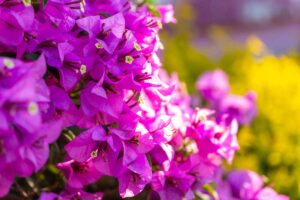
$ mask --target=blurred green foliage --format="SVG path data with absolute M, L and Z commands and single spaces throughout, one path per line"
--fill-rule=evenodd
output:
M 170 72 L 176 71 L 182 81 L 186 82 L 189 92 L 194 93 L 196 88 L 194 88 L 197 77 L 205 71 L 217 68 L 221 68 L 228 74 L 231 86 L 231 92 L 237 94 L 243 94 L 250 90 L 256 91 L 258 98 L 257 102 L 259 114 L 252 124 L 248 126 L 241 127 L 238 136 L 241 150 L 236 154 L 234 162 L 229 168 L 245 168 L 253 170 L 268 177 L 270 183 L 277 191 L 288 195 L 293 199 L 300 199 L 300 130 L 298 127 L 300 124 L 300 53 L 296 52 L 286 56 L 276 57 L 270 54 L 267 48 L 259 39 L 254 36 L 250 36 L 246 44 L 237 44 L 228 37 L 223 29 L 218 27 L 212 27 L 208 34 L 209 36 L 208 40 L 213 41 L 213 47 L 202 46 L 198 43 L 198 39 L 192 23 L 192 10 L 186 3 L 178 6 L 177 15 L 178 23 L 167 27 L 167 32 L 163 32 L 161 35 L 164 46 L 163 63 L 165 68 Z

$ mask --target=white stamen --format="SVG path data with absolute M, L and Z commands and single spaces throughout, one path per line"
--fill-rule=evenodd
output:
M 82 75 L 86 73 L 87 69 L 86 65 L 82 64 L 80 67 L 80 72 Z
M 30 102 L 28 105 L 27 109 L 30 115 L 36 115 L 37 114 L 39 109 L 37 103 L 35 102 Z
M 15 65 L 14 62 L 11 60 L 6 58 L 3 60 L 3 64 L 7 67 L 5 68 L 12 69 L 16 66 Z
M 134 60 L 135 59 L 131 56 L 126 56 L 125 58 L 125 62 L 128 64 L 132 64 Z

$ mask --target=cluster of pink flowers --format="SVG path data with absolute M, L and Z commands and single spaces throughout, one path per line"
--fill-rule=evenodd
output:
M 230 87 L 227 76 L 223 71 L 218 69 L 213 71 L 207 72 L 198 78 L 196 85 L 197 89 L 205 101 L 206 100 L 210 105 L 210 107 L 216 111 L 218 115 L 222 115 L 226 113 L 238 120 L 239 124 L 249 124 L 253 119 L 256 115 L 257 111 L 256 104 L 256 94 L 252 91 L 248 92 L 245 96 L 241 96 L 230 94 Z
M 126 0 L 54 0 L 42 1 L 0 0 L 0 181 L 0 196 L 7 195 L 15 177 L 27 177 L 40 170 L 46 163 L 49 152 L 49 144 L 55 142 L 63 132 L 71 132 L 75 128 L 79 131 L 65 147 L 66 154 L 64 162 L 55 163 L 66 179 L 65 188 L 58 193 L 45 192 L 40 195 L 40 200 L 65 199 L 101 199 L 105 193 L 87 193 L 85 186 L 92 184 L 104 176 L 110 176 L 118 180 L 119 195 L 123 198 L 136 196 L 146 188 L 150 188 L 151 199 L 192 199 L 204 197 L 219 199 L 265 199 L 271 195 L 273 199 L 288 199 L 279 195 L 270 188 L 264 189 L 256 184 L 235 184 L 240 178 L 233 174 L 228 180 L 222 178 L 222 160 L 232 162 L 235 151 L 239 148 L 237 140 L 238 121 L 227 112 L 216 114 L 210 109 L 191 108 L 190 98 L 184 91 L 175 75 L 170 77 L 163 71 L 157 52 L 162 47 L 158 35 L 163 23 L 174 22 L 172 6 L 157 6 L 159 17 L 145 4 L 139 4 Z M 215 189 L 210 185 L 216 183 Z M 242 182 L 249 181 L 243 178 Z

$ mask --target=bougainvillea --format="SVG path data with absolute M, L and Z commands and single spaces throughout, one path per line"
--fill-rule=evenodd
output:
M 248 123 L 253 116 L 255 97 L 252 93 L 244 97 L 252 103 L 249 103 L 241 97 L 228 96 L 229 86 L 215 85 L 215 78 L 205 78 L 204 89 L 207 97 L 217 102 L 216 111 L 203 108 L 191 108 L 191 100 L 176 76 L 169 76 L 163 70 L 157 53 L 162 46 L 157 33 L 165 22 L 175 22 L 171 5 L 160 6 L 156 9 L 144 3 L 139 4 L 126 0 L 69 0 L 59 1 L 55 0 L 41 1 L 1 0 L 0 5 L 0 121 L 0 196 L 5 196 L 10 190 L 22 198 L 38 198 L 42 200 L 57 199 L 93 199 L 110 198 L 105 190 L 96 184 L 105 176 L 118 181 L 118 194 L 123 198 L 139 195 L 144 190 L 151 199 L 193 199 L 197 198 L 226 199 L 266 199 L 271 198 L 286 199 L 286 197 L 278 195 L 269 187 L 263 188 L 261 181 L 256 182 L 240 177 L 252 176 L 250 172 L 231 172 L 227 177 L 221 166 L 224 159 L 230 164 L 239 146 L 237 140 L 238 123 Z M 32 181 L 29 185 L 33 192 L 25 192 L 16 181 L 22 177 L 29 181 L 35 178 L 43 178 L 42 170 L 48 160 L 50 144 L 57 145 L 63 135 L 69 140 L 59 152 L 50 151 L 51 154 L 62 154 L 64 158 L 55 164 L 59 172 L 56 176 L 63 176 L 62 186 L 54 189 L 50 186 L 41 188 Z M 21 192 L 13 191 L 12 183 Z M 89 187 L 97 188 L 93 193 Z
M 221 70 L 214 70 L 216 71 L 207 72 L 198 78 L 196 85 L 197 89 L 203 98 L 205 100 L 209 103 L 211 108 L 215 109 L 218 115 L 222 115 L 226 113 L 232 117 L 238 120 L 239 124 L 249 124 L 253 119 L 256 115 L 257 111 L 256 104 L 256 96 L 255 92 L 251 91 L 244 96 L 233 95 L 229 93 L 230 89 L 228 79 L 225 73 Z

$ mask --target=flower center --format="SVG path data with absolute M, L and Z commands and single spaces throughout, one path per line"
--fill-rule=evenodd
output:
M 98 49 L 103 49 L 103 45 L 101 43 L 97 42 L 96 44 L 95 42 L 95 47 Z
M 14 62 L 11 60 L 6 58 L 3 60 L 3 64 L 7 67 L 5 68 L 12 69 L 16 66 L 15 65 Z
M 28 105 L 27 109 L 30 115 L 36 115 L 38 112 L 38 107 L 37 103 L 33 102 L 30 102 Z
M 80 67 L 80 72 L 82 75 L 86 73 L 87 69 L 86 65 L 82 64 Z
M 138 43 L 134 42 L 134 48 L 138 51 L 142 50 L 141 49 L 140 45 Z
M 90 155 L 91 155 L 91 158 L 95 158 L 99 155 L 98 154 L 97 150 L 93 151 L 92 151 Z
M 132 64 L 134 60 L 135 59 L 131 56 L 125 56 L 125 62 L 128 64 Z

